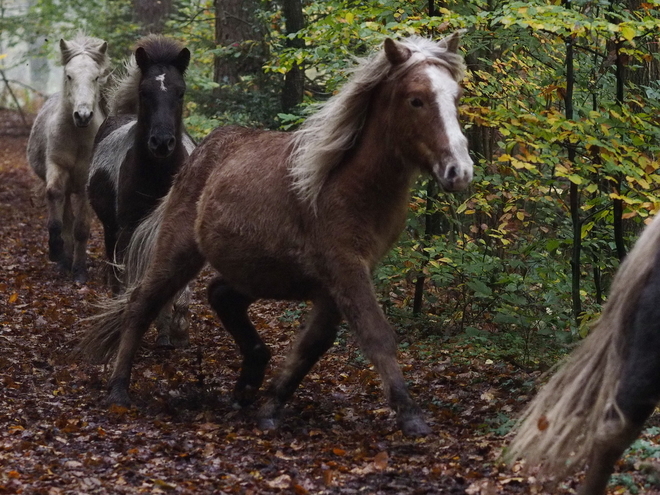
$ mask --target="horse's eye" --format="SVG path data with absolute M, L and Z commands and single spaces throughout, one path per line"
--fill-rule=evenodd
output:
M 98 83 L 99 79 L 99 77 L 98 75 L 95 79 L 95 81 L 97 81 Z
M 67 77 L 70 82 L 72 79 L 72 77 L 71 76 L 67 74 Z
M 410 101 L 410 103 L 413 107 L 418 108 L 420 108 L 424 106 L 423 101 L 419 98 L 412 98 Z

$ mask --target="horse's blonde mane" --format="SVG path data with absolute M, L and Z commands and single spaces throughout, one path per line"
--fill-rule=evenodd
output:
M 134 53 L 125 63 L 123 73 L 108 90 L 107 97 L 110 115 L 133 114 L 138 113 L 138 91 L 141 78 L 141 71 L 137 64 Z M 155 63 L 170 63 L 183 48 L 183 44 L 175 40 L 159 35 L 151 34 L 139 40 L 134 49 L 141 47 L 145 49 Z
M 430 60 L 448 69 L 454 78 L 459 81 L 463 78 L 465 67 L 463 57 L 448 50 L 445 44 L 417 36 L 413 36 L 399 41 L 412 52 L 412 56 L 405 62 L 393 69 L 383 50 L 366 59 L 359 60 L 349 79 L 338 93 L 321 106 L 317 112 L 308 118 L 294 136 L 292 154 L 289 160 L 289 168 L 293 181 L 294 190 L 301 199 L 315 207 L 318 195 L 328 174 L 336 167 L 347 150 L 353 146 L 364 124 L 371 92 L 378 84 L 387 79 L 397 79 L 421 62 Z
M 70 60 L 79 55 L 87 55 L 99 65 L 102 69 L 107 69 L 109 65 L 109 58 L 107 54 L 107 50 L 101 50 L 101 47 L 105 44 L 104 40 L 79 33 L 73 40 L 66 40 L 67 49 L 61 53 L 61 62 L 64 67 Z

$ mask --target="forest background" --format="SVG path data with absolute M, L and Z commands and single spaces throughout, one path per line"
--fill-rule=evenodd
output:
M 416 331 L 431 342 L 459 336 L 488 349 L 494 355 L 532 368 L 548 366 L 568 345 L 588 332 L 589 324 L 599 313 L 617 265 L 660 205 L 659 184 L 660 119 L 659 1 L 547 1 L 515 2 L 476 0 L 467 2 L 413 1 L 191 0 L 154 2 L 141 0 L 73 1 L 31 0 L 25 9 L 12 10 L 16 2 L 0 1 L 0 29 L 5 47 L 27 42 L 33 47 L 28 56 L 58 58 L 57 41 L 81 30 L 109 41 L 110 53 L 117 72 L 137 39 L 146 32 L 160 32 L 183 41 L 194 53 L 187 77 L 186 126 L 197 140 L 219 125 L 232 124 L 293 130 L 318 103 L 330 97 L 346 78 L 355 58 L 369 55 L 388 35 L 395 38 L 415 34 L 437 38 L 458 29 L 465 29 L 462 46 L 469 67 L 460 111 L 476 165 L 475 181 L 468 191 L 445 196 L 425 177 L 414 186 L 408 225 L 400 240 L 374 274 L 385 311 L 400 328 Z M 34 112 L 42 97 L 27 85 L 6 80 L 2 97 Z

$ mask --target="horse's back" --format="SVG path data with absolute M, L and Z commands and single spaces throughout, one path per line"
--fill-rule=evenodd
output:
M 40 178 L 45 181 L 46 177 L 46 159 L 48 143 L 48 129 L 55 114 L 60 98 L 60 93 L 56 93 L 49 97 L 46 101 L 38 113 L 33 124 L 28 141 L 27 152 L 27 157 L 29 165 Z

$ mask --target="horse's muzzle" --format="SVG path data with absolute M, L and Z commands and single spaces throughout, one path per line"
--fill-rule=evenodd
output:
M 468 164 L 448 164 L 443 171 L 437 169 L 441 168 L 437 166 L 433 168 L 432 174 L 434 178 L 444 191 L 449 192 L 455 192 L 465 190 L 471 182 L 473 177 L 473 172 L 472 161 Z
M 74 124 L 78 127 L 83 128 L 89 126 L 92 120 L 93 116 L 93 111 L 78 110 L 73 113 Z
M 167 136 L 159 136 L 151 135 L 148 141 L 148 147 L 150 151 L 155 157 L 160 158 L 166 158 L 173 152 L 176 145 L 176 139 L 173 135 Z

